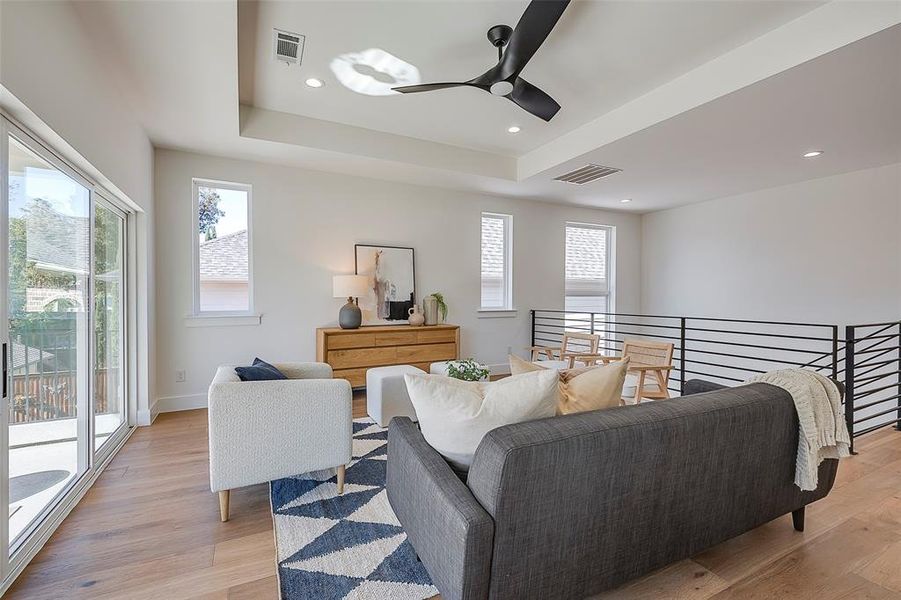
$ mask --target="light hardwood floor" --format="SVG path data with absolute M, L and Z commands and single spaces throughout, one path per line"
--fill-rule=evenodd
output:
M 112 598 L 171 600 L 183 598 L 264 600 L 277 597 L 273 537 L 266 484 L 231 492 L 231 521 L 219 523 L 217 496 L 209 492 L 206 411 L 200 410 L 160 415 L 153 427 L 140 428 L 7 594 L 9 600 Z M 833 493 L 808 508 L 805 533 L 794 532 L 789 515 L 599 597 L 603 598 L 781 598 L 816 599 L 901 598 L 901 432 L 884 430 L 858 440 L 859 455 L 843 461 Z M 355 415 L 366 413 L 361 396 L 355 398 Z

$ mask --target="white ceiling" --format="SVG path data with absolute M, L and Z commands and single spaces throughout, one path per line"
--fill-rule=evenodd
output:
M 333 58 L 345 53 L 379 47 L 419 68 L 422 81 L 467 81 L 496 64 L 498 54 L 485 35 L 490 26 L 503 23 L 514 27 L 529 1 L 515 0 L 484 2 L 416 2 L 404 1 L 332 2 L 259 2 L 239 11 L 242 104 L 494 153 L 519 156 L 764 33 L 817 7 L 821 3 L 793 1 L 573 1 L 546 41 L 521 75 L 550 94 L 563 107 L 549 124 L 525 112 L 511 102 L 470 87 L 417 94 L 373 97 L 352 92 L 339 83 L 328 67 Z M 274 27 L 306 35 L 302 66 L 290 67 L 272 57 L 272 34 Z M 308 77 L 316 77 L 326 82 L 322 89 L 312 89 L 303 84 Z M 511 136 L 505 129 L 516 123 L 523 131 Z
M 80 2 L 77 9 L 121 89 L 140 116 L 153 143 L 158 146 L 436 186 L 642 212 L 901 160 L 901 82 L 901 2 L 616 2 L 576 0 L 523 75 L 553 95 L 564 107 L 550 125 L 528 115 L 509 102 L 469 88 L 406 96 L 368 97 L 345 90 L 328 71 L 327 63 L 335 54 L 379 46 L 417 65 L 424 81 L 470 78 L 492 65 L 493 50 L 484 36 L 489 26 L 503 21 L 514 26 L 526 2 L 247 2 L 186 0 L 181 2 Z M 268 32 L 273 25 L 308 35 L 302 68 L 273 63 Z M 625 169 L 622 173 L 582 187 L 553 182 L 549 179 L 591 160 Z M 827 153 L 814 161 L 801 161 L 799 152 L 820 145 Z M 310 75 L 322 78 L 327 86 L 316 91 L 302 84 Z M 517 136 L 504 132 L 514 122 L 524 128 Z

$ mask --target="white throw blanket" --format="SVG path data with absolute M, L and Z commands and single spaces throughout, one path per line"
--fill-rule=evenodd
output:
M 818 483 L 818 466 L 824 459 L 849 457 L 850 438 L 843 414 L 839 390 L 831 380 L 813 371 L 804 369 L 788 369 L 773 371 L 753 376 L 746 383 L 767 383 L 781 388 L 790 393 L 793 399 L 799 420 L 799 439 L 796 462 L 795 484 L 802 490 L 815 490 Z

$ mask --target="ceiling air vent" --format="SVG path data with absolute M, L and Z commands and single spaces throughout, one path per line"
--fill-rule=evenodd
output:
M 554 178 L 553 180 L 580 185 L 588 183 L 613 174 L 621 171 L 621 169 L 593 164 L 590 164 Z
M 289 64 L 300 64 L 302 56 L 305 37 L 301 35 L 275 29 L 273 31 L 273 50 L 275 60 L 285 62 Z

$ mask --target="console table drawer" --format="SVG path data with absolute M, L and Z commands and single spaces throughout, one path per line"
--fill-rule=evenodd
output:
M 458 329 L 452 329 L 420 330 L 416 332 L 417 338 L 417 342 L 421 344 L 426 343 L 456 343 L 457 333 Z
M 330 335 L 328 343 L 329 350 L 333 350 L 353 348 L 368 348 L 376 345 L 376 335 L 372 333 L 363 333 L 361 334 L 340 334 Z
M 450 343 L 445 344 L 424 344 L 413 346 L 407 346 L 397 347 L 397 359 L 400 364 L 428 363 L 456 358 L 457 349 L 456 344 Z
M 415 344 L 418 343 L 417 332 L 413 331 L 407 331 L 403 332 L 389 332 L 377 333 L 375 336 L 375 346 L 395 346 Z
M 331 365 L 333 369 L 342 369 L 384 365 L 396 363 L 397 353 L 396 347 L 391 347 L 377 348 L 366 348 L 328 351 L 326 362 Z

